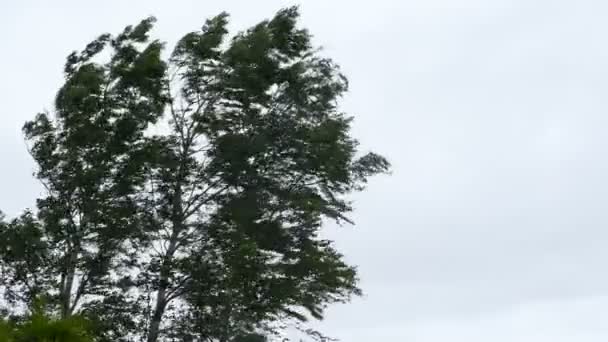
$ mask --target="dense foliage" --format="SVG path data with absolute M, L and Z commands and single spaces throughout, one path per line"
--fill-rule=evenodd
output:
M 76 316 L 60 319 L 54 319 L 49 316 L 40 302 L 36 302 L 29 314 L 19 320 L 8 320 L 0 321 L 0 342 L 92 342 L 93 339 L 90 333 L 90 326 L 83 318 Z
M 272 337 L 285 323 L 321 319 L 328 304 L 347 301 L 358 293 L 356 268 L 346 264 L 331 242 L 317 235 L 324 221 L 350 222 L 347 215 L 351 208 L 347 195 L 363 189 L 369 176 L 389 170 L 387 161 L 375 153 L 359 154 L 356 140 L 349 135 L 351 118 L 340 111 L 336 103 L 349 85 L 334 62 L 319 55 L 306 30 L 297 27 L 298 10 L 290 8 L 228 39 L 226 13 L 207 20 L 201 30 L 184 35 L 167 59 L 163 54 L 164 44 L 149 37 L 155 19 L 149 18 L 117 35 L 104 34 L 67 59 L 64 84 L 57 94 L 54 113 L 41 113 L 23 128 L 38 169 L 36 175 L 47 190 L 33 211 L 3 223 L 0 232 L 1 285 L 9 313 L 30 306 L 39 295 L 49 299 L 49 310 L 66 320 L 76 314 L 88 318 L 97 341 L 264 341 L 259 332 Z

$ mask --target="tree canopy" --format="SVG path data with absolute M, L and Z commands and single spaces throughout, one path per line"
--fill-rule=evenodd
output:
M 38 166 L 36 176 L 47 190 L 33 209 L 16 218 L 3 221 L 0 231 L 1 286 L 8 312 L 17 316 L 16 308 L 30 307 L 40 295 L 49 298 L 48 309 L 65 321 L 77 315 L 88 319 L 96 341 L 257 341 L 277 333 L 284 324 L 322 318 L 326 307 L 360 294 L 356 268 L 347 264 L 331 242 L 318 234 L 324 222 L 351 223 L 349 195 L 364 188 L 369 177 L 389 170 L 389 164 L 380 154 L 359 152 L 357 140 L 350 135 L 352 117 L 341 111 L 337 103 L 349 84 L 337 65 L 312 44 L 310 32 L 298 26 L 299 11 L 293 6 L 229 38 L 226 12 L 207 20 L 200 30 L 185 34 L 167 56 L 164 43 L 150 37 L 155 18 L 148 18 L 116 35 L 104 34 L 67 58 L 64 84 L 58 91 L 53 112 L 39 114 L 23 128 L 30 152 Z
M 92 342 L 93 338 L 90 333 L 90 326 L 82 317 L 74 316 L 61 319 L 55 319 L 50 317 L 41 301 L 36 300 L 29 314 L 17 320 L 8 320 L 0 321 L 0 342 Z

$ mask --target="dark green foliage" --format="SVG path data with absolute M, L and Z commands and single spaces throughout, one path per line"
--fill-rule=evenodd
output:
M 44 307 L 38 301 L 33 307 L 32 312 L 24 319 L 20 321 L 0 321 L 0 342 L 90 342 L 94 341 L 90 333 L 90 326 L 83 318 L 75 316 L 61 319 L 53 319 L 44 311 Z
M 163 44 L 148 38 L 154 19 L 147 19 L 115 36 L 102 35 L 80 52 L 68 56 L 65 85 L 58 92 L 54 117 L 42 113 L 23 128 L 39 167 L 37 175 L 49 192 L 38 201 L 37 210 L 2 226 L 1 261 L 6 273 L 3 286 L 10 301 L 27 303 L 40 294 L 52 297 L 52 307 L 65 318 L 77 312 L 89 318 L 99 341 L 166 340 L 240 342 L 266 341 L 283 324 L 321 318 L 328 304 L 347 301 L 358 293 L 356 269 L 346 264 L 331 242 L 318 237 L 323 221 L 350 222 L 348 194 L 363 189 L 369 176 L 388 171 L 388 161 L 376 154 L 359 155 L 356 140 L 349 136 L 351 118 L 338 110 L 337 101 L 349 86 L 334 61 L 321 57 L 310 41 L 310 33 L 297 27 L 298 9 L 292 7 L 278 12 L 274 17 L 228 39 L 226 13 L 208 20 L 200 31 L 186 34 L 177 44 L 166 63 L 161 57 Z
M 0 223 L 0 255 L 3 267 L 0 279 L 4 293 L 4 298 L 10 306 L 20 303 L 31 305 L 37 297 L 48 289 L 51 278 L 46 272 L 53 258 L 49 243 L 45 238 L 43 228 L 31 213 L 27 212 L 20 217 L 8 223 Z
M 25 124 L 24 130 L 33 157 L 38 164 L 37 176 L 47 190 L 47 195 L 37 201 L 37 218 L 33 219 L 29 213 L 0 234 L 19 234 L 23 244 L 31 249 L 36 248 L 37 253 L 26 253 L 21 261 L 10 259 L 11 249 L 17 248 L 16 244 L 7 245 L 2 261 L 5 269 L 18 275 L 7 279 L 7 293 L 23 293 L 22 288 L 42 293 L 57 303 L 62 317 L 67 317 L 78 310 L 96 310 L 90 306 L 107 304 L 95 298 L 101 296 L 119 296 L 124 293 L 116 289 L 114 278 L 126 272 L 135 251 L 134 246 L 140 235 L 140 206 L 137 192 L 145 182 L 144 167 L 152 157 L 145 131 L 163 115 L 166 99 L 162 92 L 166 66 L 160 58 L 162 44 L 155 42 L 147 43 L 147 32 L 153 20 L 149 19 L 134 28 L 128 28 L 115 38 L 104 34 L 80 52 L 71 54 L 65 68 L 66 83 L 57 93 L 54 116 L 40 114 L 32 121 Z M 110 44 L 110 61 L 102 63 L 94 59 Z M 42 262 L 31 258 L 39 252 L 45 255 Z M 28 275 L 22 275 L 24 262 L 27 267 Z M 105 311 L 114 317 L 114 311 Z

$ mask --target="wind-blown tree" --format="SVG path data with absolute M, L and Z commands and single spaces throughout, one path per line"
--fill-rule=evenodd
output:
M 45 308 L 39 300 L 33 306 L 30 313 L 23 319 L 18 321 L 12 320 L 6 320 L 0 321 L 0 342 L 92 342 L 93 340 L 89 332 L 90 326 L 82 317 L 72 316 L 68 318 L 58 319 L 51 317 L 45 310 Z
M 305 320 L 307 313 L 319 319 L 326 304 L 348 300 L 352 294 L 358 294 L 355 270 L 345 263 L 329 241 L 318 238 L 317 233 L 324 218 L 344 222 L 350 207 L 343 195 L 361 189 L 368 176 L 388 170 L 388 163 L 373 152 L 356 159 L 357 142 L 348 135 L 350 119 L 338 110 L 336 101 L 347 89 L 347 81 L 332 61 L 317 55 L 307 31 L 296 27 L 297 9 L 290 8 L 238 35 L 225 44 L 227 16 L 222 14 L 208 21 L 201 31 L 188 34 L 180 40 L 171 56 L 167 89 L 169 93 L 170 132 L 162 137 L 165 147 L 164 159 L 154 171 L 151 210 L 157 213 L 151 226 L 158 227 L 155 244 L 164 247 L 151 257 L 151 272 L 144 272 L 145 276 L 154 280 L 155 299 L 147 341 L 156 341 L 162 324 L 171 331 L 189 334 L 192 339 L 227 341 L 235 334 L 260 328 L 260 324 L 290 317 Z
M 122 324 L 116 317 L 128 318 L 133 307 L 127 303 L 118 281 L 133 262 L 137 235 L 141 233 L 137 190 L 144 181 L 141 171 L 150 154 L 144 133 L 163 114 L 166 101 L 163 88 L 166 66 L 160 57 L 162 44 L 157 41 L 149 41 L 148 33 L 153 21 L 148 19 L 114 37 L 106 34 L 93 41 L 82 52 L 69 55 L 65 68 L 66 81 L 57 94 L 54 114 L 41 113 L 23 127 L 31 154 L 38 165 L 36 175 L 47 191 L 46 196 L 38 200 L 36 215 L 29 213 L 7 225 L 0 235 L 0 254 L 3 268 L 4 292 L 12 306 L 17 300 L 28 306 L 34 298 L 42 294 L 57 304 L 56 309 L 64 319 L 79 311 L 107 311 L 113 318 L 112 325 L 119 328 Z M 95 60 L 104 49 L 110 51 L 109 61 L 102 63 Z
M 311 42 L 311 34 L 297 26 L 298 9 L 289 8 L 243 32 L 228 38 L 226 13 L 208 20 L 201 30 L 184 35 L 165 62 L 161 57 L 161 44 L 147 37 L 154 19 L 148 19 L 115 37 L 104 35 L 67 60 L 66 81 L 57 98 L 55 119 L 43 114 L 24 127 L 33 155 L 39 166 L 38 175 L 50 194 L 39 201 L 37 211 L 5 225 L 5 236 L 27 236 L 41 251 L 39 259 L 31 259 L 26 246 L 15 246 L 15 240 L 6 239 L 1 252 L 3 266 L 12 271 L 6 289 L 29 297 L 40 292 L 57 295 L 57 308 L 64 317 L 79 311 L 96 321 L 99 337 L 107 340 L 143 339 L 152 342 L 174 339 L 189 341 L 231 341 L 260 339 L 265 334 L 272 335 L 282 323 L 321 319 L 328 304 L 347 301 L 358 293 L 356 268 L 346 264 L 331 242 L 318 236 L 324 221 L 350 222 L 348 194 L 363 190 L 369 176 L 389 170 L 387 160 L 374 153 L 360 154 L 357 141 L 350 136 L 351 117 L 339 111 L 338 100 L 347 89 L 347 82 L 335 63 L 321 55 Z M 106 54 L 100 52 L 109 48 L 109 61 L 100 62 Z M 58 277 L 37 278 L 34 273 Z

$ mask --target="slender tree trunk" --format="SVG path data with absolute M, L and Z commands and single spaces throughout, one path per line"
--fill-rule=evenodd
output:
M 172 206 L 173 211 L 172 216 L 172 223 L 173 229 L 167 250 L 162 262 L 159 277 L 159 288 L 156 297 L 156 301 L 154 311 L 151 318 L 148 331 L 147 342 L 157 342 L 160 334 L 160 325 L 168 302 L 167 293 L 169 286 L 169 280 L 171 267 L 171 263 L 174 255 L 178 247 L 178 243 L 179 235 L 183 227 L 183 214 L 184 216 L 182 192 L 183 172 L 185 167 L 184 162 L 188 151 L 192 142 L 188 139 L 188 143 L 182 145 L 182 162 L 178 170 L 178 175 L 175 187 Z
M 159 276 L 159 288 L 156 295 L 156 304 L 151 319 L 148 331 L 148 335 L 147 342 L 156 342 L 158 339 L 160 331 L 160 325 L 167 303 L 168 305 L 167 292 L 169 286 L 170 266 L 174 254 L 176 250 L 177 244 L 178 231 L 174 230 L 172 234 L 170 243 L 162 265 Z
M 61 318 L 68 318 L 71 314 L 71 298 L 72 290 L 75 276 L 77 257 L 78 259 L 78 252 L 76 248 L 73 248 L 68 257 L 65 273 L 62 277 L 61 300 Z
M 169 275 L 170 265 L 175 250 L 177 234 L 174 232 L 171 238 L 170 244 L 162 264 L 159 276 L 159 288 L 156 297 L 156 302 L 149 328 L 148 335 L 148 342 L 156 342 L 158 338 L 160 330 L 160 325 L 167 303 L 167 292 L 169 284 Z
M 150 323 L 147 340 L 149 342 L 156 342 L 158 339 L 160 331 L 160 325 L 164 312 L 166 305 L 166 286 L 163 286 L 162 281 L 163 283 L 162 274 L 161 276 L 161 285 L 157 293 L 156 299 L 156 303 L 152 317 Z

